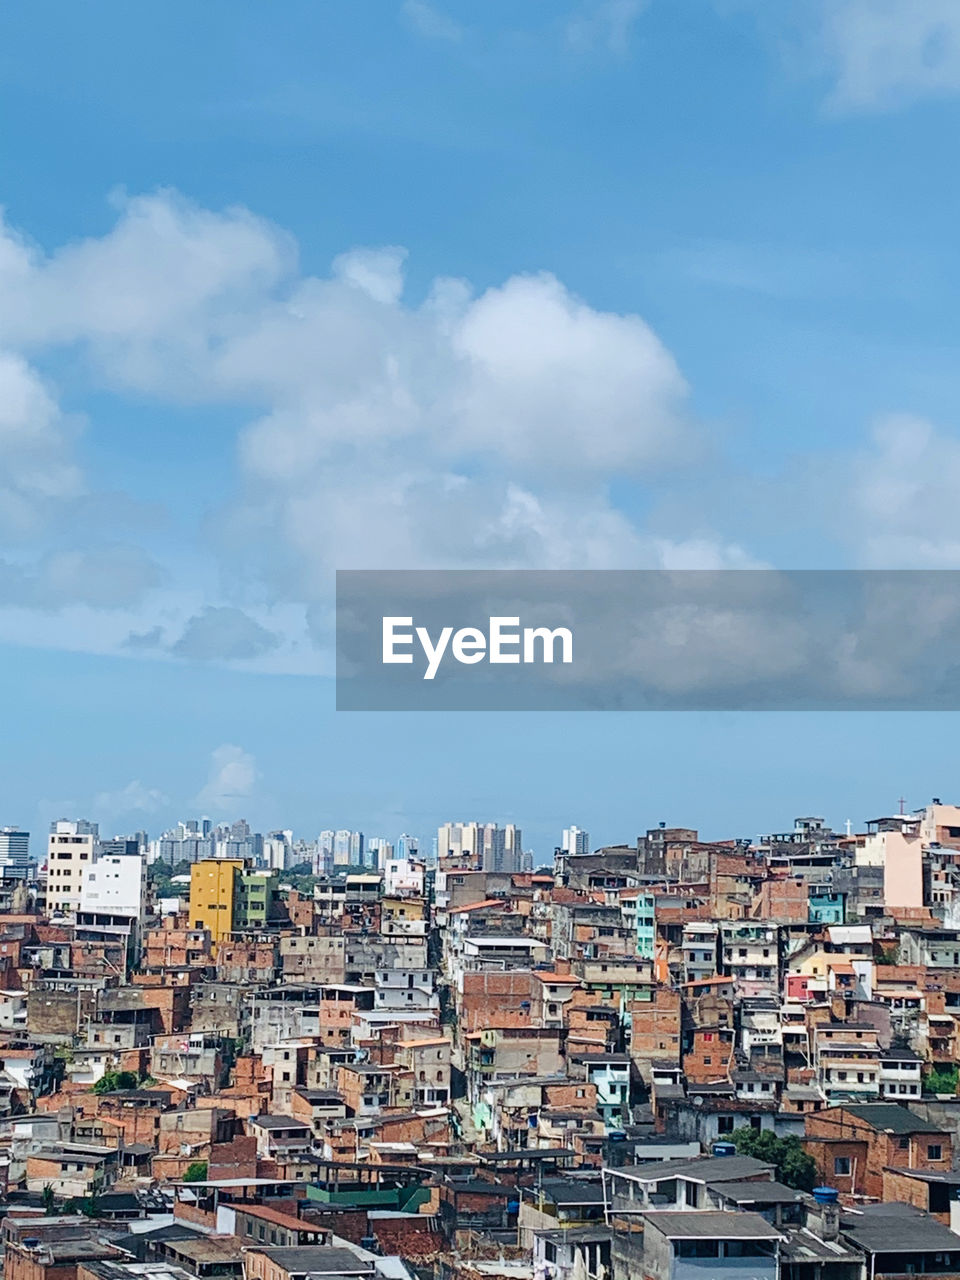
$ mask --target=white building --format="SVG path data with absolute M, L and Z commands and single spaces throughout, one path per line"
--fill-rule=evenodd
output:
M 562 851 L 569 854 L 588 854 L 590 850 L 589 833 L 576 826 L 572 826 L 563 830 L 561 846 Z
M 384 864 L 384 890 L 387 895 L 406 894 L 422 896 L 424 891 L 424 865 L 419 862 L 389 857 Z
M 475 822 L 466 823 L 446 823 L 439 827 L 437 841 L 437 853 L 440 860 L 450 860 L 454 865 L 475 866 L 479 869 L 482 856 L 482 836 L 479 824 Z
M 109 855 L 99 856 L 85 871 L 82 883 L 79 908 L 83 912 L 97 912 L 141 918 L 146 895 L 146 867 L 144 857 L 137 855 Z
M 52 822 L 48 842 L 47 867 L 47 908 L 49 913 L 70 914 L 80 907 L 85 874 L 94 861 L 97 852 L 99 835 L 98 825 L 84 820 L 60 820 Z
M 903 1102 L 910 1098 L 919 1099 L 922 1091 L 922 1068 L 924 1064 L 919 1055 L 906 1048 L 891 1048 L 882 1054 L 880 1061 L 880 1083 L 881 1097 L 886 1100 Z
M 366 841 L 367 864 L 373 869 L 383 871 L 387 862 L 395 857 L 394 845 L 389 841 L 380 837 L 372 837 Z
M 313 875 L 318 876 L 328 875 L 333 868 L 333 854 L 335 834 L 333 830 L 328 829 L 320 832 L 316 842 L 313 863 Z
M 439 999 L 435 990 L 435 975 L 433 970 L 411 970 L 398 968 L 387 970 L 378 970 L 375 976 L 374 1009 L 380 1011 L 424 1010 L 439 1011 Z
M 364 866 L 364 836 L 362 832 L 342 829 L 335 832 L 333 843 L 333 866 Z
M 447 860 L 448 864 L 492 871 L 514 872 L 526 869 L 521 830 L 512 823 L 502 827 L 495 823 L 480 824 L 476 822 L 464 823 L 447 823 L 439 828 L 437 848 L 439 860 Z
M 287 870 L 294 864 L 293 841 L 293 834 L 291 830 L 273 831 L 263 838 L 263 857 L 265 865 L 268 869 L 282 872 Z

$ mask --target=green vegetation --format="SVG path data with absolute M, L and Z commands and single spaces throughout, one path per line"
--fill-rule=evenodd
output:
M 941 1064 L 934 1068 L 924 1077 L 923 1086 L 924 1090 L 932 1093 L 956 1095 L 958 1088 L 958 1076 L 960 1076 L 960 1068 L 955 1064 Z
M 314 887 L 319 878 L 312 874 L 312 864 L 306 861 L 294 865 L 289 871 L 282 872 L 280 876 L 281 881 L 284 885 L 289 884 L 305 897 L 312 897 Z
M 173 877 L 180 875 L 190 875 L 192 863 L 184 861 L 171 868 L 165 863 L 154 863 L 148 869 L 148 877 L 153 887 L 156 898 L 184 896 L 184 886 L 173 884 Z
M 750 1156 L 776 1166 L 777 1180 L 797 1190 L 810 1191 L 817 1183 L 817 1170 L 813 1158 L 803 1150 L 800 1139 L 795 1136 L 780 1138 L 771 1131 L 761 1131 L 748 1127 L 742 1127 L 735 1130 L 731 1137 L 739 1154 Z
M 103 1094 L 121 1090 L 136 1089 L 139 1084 L 138 1076 L 134 1073 L 129 1071 L 107 1071 L 101 1079 L 94 1084 L 93 1091 L 97 1094 Z
M 201 1182 L 207 1180 L 208 1162 L 204 1161 L 195 1161 L 188 1166 L 183 1176 L 183 1181 L 188 1182 Z
M 101 1208 L 99 1197 L 96 1194 L 80 1198 L 73 1198 L 65 1202 L 61 1211 L 65 1214 L 81 1214 L 93 1218 L 99 1217 Z

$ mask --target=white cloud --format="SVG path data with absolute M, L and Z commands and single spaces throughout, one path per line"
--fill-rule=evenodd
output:
M 960 532 L 956 517 L 956 495 L 960 490 L 960 439 L 938 430 L 926 420 L 900 414 L 881 421 L 873 430 L 870 447 L 857 455 L 851 464 L 848 497 L 849 536 L 854 540 L 863 563 L 873 568 L 960 568 Z
M 108 234 L 68 245 L 48 257 L 28 247 L 7 227 L 0 229 L 0 285 L 6 302 L 0 317 L 0 341 L 27 348 L 84 342 L 111 380 L 136 386 L 154 386 L 179 364 L 188 378 L 194 368 L 207 366 L 216 345 L 229 332 L 233 318 L 285 277 L 295 266 L 295 250 L 289 237 L 241 208 L 215 213 L 199 208 L 169 191 L 122 201 L 116 226 Z
M 408 253 L 402 247 L 388 246 L 378 249 L 357 249 L 338 256 L 332 264 L 334 276 L 360 289 L 376 302 L 389 305 L 400 302 L 404 284 L 403 267 Z
M 824 0 L 820 7 L 821 17 L 820 39 L 824 53 L 836 76 L 831 101 L 839 108 L 870 109 L 894 106 L 912 99 L 960 92 L 960 9 L 955 0 Z
M 459 437 L 463 448 L 491 448 L 509 460 L 542 470 L 558 464 L 585 467 L 597 472 L 640 468 L 674 455 L 691 441 L 681 413 L 686 386 L 671 355 L 640 317 L 598 312 L 572 296 L 553 276 L 514 277 L 501 288 L 489 290 L 467 308 L 452 335 L 454 349 L 469 365 L 454 401 L 459 403 Z
M 155 814 L 169 803 L 168 797 L 159 789 L 147 787 L 139 780 L 135 780 L 118 790 L 98 793 L 93 802 L 93 811 L 99 816 L 111 819 L 132 814 Z
M 42 521 L 51 503 L 78 496 L 84 488 L 80 472 L 71 455 L 72 431 L 53 395 L 22 356 L 11 351 L 0 351 L 0 527 L 13 534 L 33 532 Z
M 919 100 L 952 95 L 960 91 L 960 9 L 954 0 L 785 0 L 772 5 L 768 0 L 713 0 L 722 14 L 735 14 L 745 9 L 752 11 L 762 32 L 792 73 L 817 76 L 827 84 L 827 106 L 837 112 L 865 112 L 892 109 Z
M 248 415 L 238 443 L 239 488 L 210 525 L 240 600 L 222 591 L 199 601 L 177 585 L 151 596 L 155 609 L 141 608 L 139 595 L 158 586 L 158 567 L 140 553 L 84 548 L 8 568 L 0 635 L 43 634 L 25 612 L 30 606 L 74 608 L 71 643 L 150 655 L 303 665 L 303 653 L 263 613 L 292 606 L 315 608 L 329 598 L 333 567 L 623 567 L 677 562 L 741 563 L 747 554 L 698 528 L 698 541 L 671 543 L 647 535 L 609 496 L 612 478 L 641 480 L 696 460 L 701 441 L 687 414 L 687 385 L 671 353 L 641 316 L 599 310 L 574 295 L 554 275 L 515 275 L 476 294 L 467 282 L 438 278 L 420 302 L 405 296 L 402 247 L 354 248 L 336 257 L 324 277 L 298 274 L 296 248 L 283 232 L 242 209 L 214 213 L 166 192 L 122 201 L 111 231 L 45 255 L 6 229 L 0 235 L 0 284 L 10 302 L 0 318 L 0 339 L 8 348 L 7 376 L 21 392 L 8 400 L 11 439 L 26 421 L 18 484 L 63 494 L 83 489 L 83 480 L 69 464 L 68 432 L 55 401 L 26 361 L 69 346 L 75 368 L 87 368 L 96 386 L 133 389 L 162 403 L 225 404 Z M 80 606 L 117 611 L 97 631 Z
M 259 777 L 254 756 L 238 746 L 225 744 L 212 751 L 210 774 L 206 783 L 196 797 L 196 803 L 201 810 L 220 812 L 228 810 L 234 805 L 250 797 Z

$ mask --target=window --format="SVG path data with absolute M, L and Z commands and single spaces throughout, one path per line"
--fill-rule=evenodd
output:
M 850 1166 L 851 1162 L 849 1157 L 834 1157 L 834 1176 L 850 1176 Z
M 927 1146 L 927 1158 L 932 1161 L 939 1161 L 942 1157 L 942 1146 L 939 1144 L 932 1144 Z

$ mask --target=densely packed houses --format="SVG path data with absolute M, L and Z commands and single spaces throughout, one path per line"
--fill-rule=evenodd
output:
M 880 1280 L 916 1274 L 960 1277 L 960 807 L 935 802 L 840 834 L 813 817 L 758 840 L 703 841 L 696 830 L 656 826 L 632 844 L 591 850 L 577 827 L 549 866 L 515 870 L 462 839 L 427 865 L 416 857 L 287 882 L 283 870 L 245 855 L 200 857 L 162 893 L 136 842 L 99 842 L 82 824 L 56 823 L 45 867 L 0 879 L 0 1236 L 6 1280 L 297 1280 L 350 1277 L 390 1280 L 712 1280 Z

